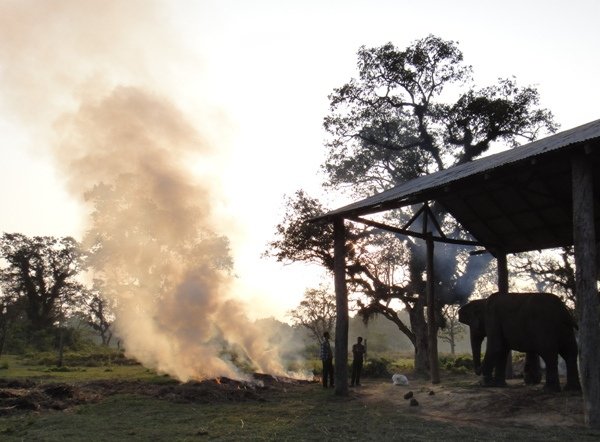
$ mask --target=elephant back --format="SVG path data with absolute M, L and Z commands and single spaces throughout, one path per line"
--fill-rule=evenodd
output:
M 537 292 L 513 292 L 506 294 L 502 294 L 497 292 L 487 297 L 487 311 L 501 311 L 503 315 L 509 318 L 513 318 L 521 316 L 525 318 L 544 318 L 544 321 L 557 325 L 561 324 L 568 327 L 577 329 L 576 322 L 561 298 L 551 293 Z

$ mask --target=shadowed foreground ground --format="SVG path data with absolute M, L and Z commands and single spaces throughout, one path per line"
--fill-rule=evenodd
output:
M 338 398 L 318 384 L 261 376 L 253 384 L 225 379 L 180 384 L 167 378 L 156 380 L 102 380 L 71 383 L 12 379 L 0 381 L 0 440 L 182 440 L 511 440 L 598 440 L 600 433 L 587 430 L 583 425 L 580 395 L 572 393 L 546 394 L 538 387 L 526 387 L 519 381 L 512 381 L 506 389 L 483 389 L 476 385 L 477 378 L 469 375 L 444 378 L 441 385 L 432 386 L 427 381 L 411 379 L 408 386 L 396 386 L 386 379 L 366 380 L 362 388 L 352 389 L 349 398 Z M 403 397 L 410 392 L 419 405 L 413 406 Z

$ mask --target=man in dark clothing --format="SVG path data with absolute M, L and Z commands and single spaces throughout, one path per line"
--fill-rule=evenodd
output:
M 351 382 L 350 386 L 360 386 L 360 377 L 362 369 L 364 359 L 365 351 L 365 347 L 362 343 L 363 338 L 358 336 L 357 343 L 353 345 L 352 350 L 353 358 L 352 369 Z
M 334 387 L 334 374 L 333 359 L 333 355 L 331 347 L 329 340 L 330 336 L 328 332 L 323 333 L 323 341 L 321 344 L 321 348 L 320 355 L 322 362 L 323 369 L 322 378 L 323 387 L 326 388 L 328 387 L 328 382 L 330 387 Z

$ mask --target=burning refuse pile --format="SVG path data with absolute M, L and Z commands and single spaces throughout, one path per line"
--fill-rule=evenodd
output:
M 281 375 L 285 374 L 278 352 L 261 329 L 248 319 L 243 306 L 231 293 L 233 262 L 226 233 L 232 223 L 216 214 L 215 207 L 220 206 L 219 187 L 214 148 L 196 122 L 192 124 L 167 93 L 157 93 L 163 85 L 158 79 L 175 48 L 165 46 L 170 40 L 153 2 L 83 1 L 66 0 L 58 3 L 9 2 L 0 5 L 0 77 L 6 96 L 4 101 L 33 133 L 42 135 L 40 142 L 52 141 L 52 152 L 70 193 L 86 205 L 89 215 L 83 242 L 91 251 L 91 276 L 105 297 L 116 304 L 116 331 L 130 356 L 152 368 L 183 381 L 222 377 L 249 379 L 248 371 L 258 371 Z M 19 17 L 8 21 L 1 17 Z M 140 46 L 139 35 L 145 36 Z
M 183 383 L 175 381 L 167 381 L 163 383 L 154 383 L 141 381 L 113 380 L 100 380 L 74 384 L 37 382 L 29 380 L 0 380 L 0 416 L 33 411 L 54 410 L 65 410 L 77 405 L 98 402 L 109 396 L 117 394 L 130 394 L 147 396 L 179 403 L 259 402 L 267 401 L 271 396 L 287 391 L 291 388 L 300 388 L 307 382 L 261 374 L 255 374 L 247 381 L 240 381 L 224 377 L 213 379 Z

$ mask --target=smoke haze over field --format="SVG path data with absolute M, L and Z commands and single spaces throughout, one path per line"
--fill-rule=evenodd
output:
M 356 50 L 363 45 L 370 48 L 390 42 L 401 48 L 429 33 L 459 42 L 467 63 L 476 67 L 476 84 L 490 84 L 516 74 L 520 84 L 538 84 L 544 102 L 565 129 L 599 118 L 595 104 L 600 100 L 600 88 L 591 87 L 600 75 L 600 58 L 593 57 L 600 34 L 595 20 L 600 12 L 600 3 L 587 0 L 573 3 L 507 0 L 490 16 L 490 6 L 473 0 L 408 2 L 339 0 L 301 2 L 222 0 L 0 0 L 0 180 L 0 230 L 31 235 L 73 235 L 97 245 L 95 259 L 103 277 L 109 279 L 108 294 L 119 298 L 131 317 L 119 316 L 120 332 L 127 335 L 127 348 L 155 366 L 178 364 L 183 377 L 197 372 L 197 354 L 210 359 L 218 349 L 246 346 L 256 360 L 278 342 L 263 335 L 255 341 L 253 325 L 241 319 L 244 339 L 238 339 L 240 328 L 222 329 L 228 299 L 243 297 L 253 308 L 239 312 L 256 318 L 273 315 L 280 319 L 300 301 L 306 288 L 319 286 L 323 274 L 317 266 L 286 266 L 260 257 L 283 213 L 282 196 L 302 188 L 315 197 L 321 190 L 318 170 L 324 159 L 322 119 L 329 111 L 328 95 L 356 75 Z M 352 202 L 326 191 L 323 199 L 331 209 Z M 230 254 L 235 256 L 235 278 L 229 277 Z M 202 314 L 203 322 L 173 321 Z M 470 281 L 463 280 L 462 292 L 472 292 Z M 199 349 L 181 350 L 191 342 L 199 342 Z M 252 346 L 261 341 L 272 342 L 263 348 Z M 234 370 L 225 357 L 224 369 Z M 566 89 L 564 79 L 576 79 Z M 479 255 L 469 265 L 482 264 Z
M 92 260 L 96 275 L 105 281 L 105 294 L 115 298 L 118 306 L 117 329 L 129 353 L 141 362 L 182 379 L 220 376 L 241 377 L 230 358 L 234 355 L 258 370 L 276 374 L 283 373 L 276 354 L 265 346 L 259 330 L 248 320 L 236 301 L 228 300 L 231 263 L 227 238 L 214 232 L 218 225 L 211 208 L 215 197 L 210 180 L 199 179 L 191 174 L 186 166 L 195 155 L 209 156 L 210 149 L 202 138 L 169 101 L 134 87 L 118 87 L 102 100 L 82 103 L 77 113 L 63 116 L 56 126 L 60 139 L 56 147 L 56 153 L 74 191 L 86 189 L 85 199 L 95 209 L 84 244 L 95 251 Z
M 149 1 L 72 1 L 7 1 L 0 6 L 0 64 L 7 103 L 25 124 L 44 134 L 47 147 L 51 143 L 54 157 L 71 193 L 85 202 L 89 210 L 84 245 L 92 249 L 93 277 L 102 281 L 103 295 L 115 299 L 117 306 L 116 329 L 130 355 L 145 364 L 183 380 L 220 376 L 243 378 L 239 365 L 274 374 L 284 374 L 276 349 L 267 347 L 267 338 L 247 317 L 239 302 L 231 298 L 232 262 L 228 240 L 219 229 L 232 223 L 216 218 L 214 208 L 219 202 L 217 173 L 200 176 L 190 171 L 190 163 L 206 171 L 215 169 L 214 148 L 162 89 L 146 74 L 161 63 L 165 48 L 169 38 Z

